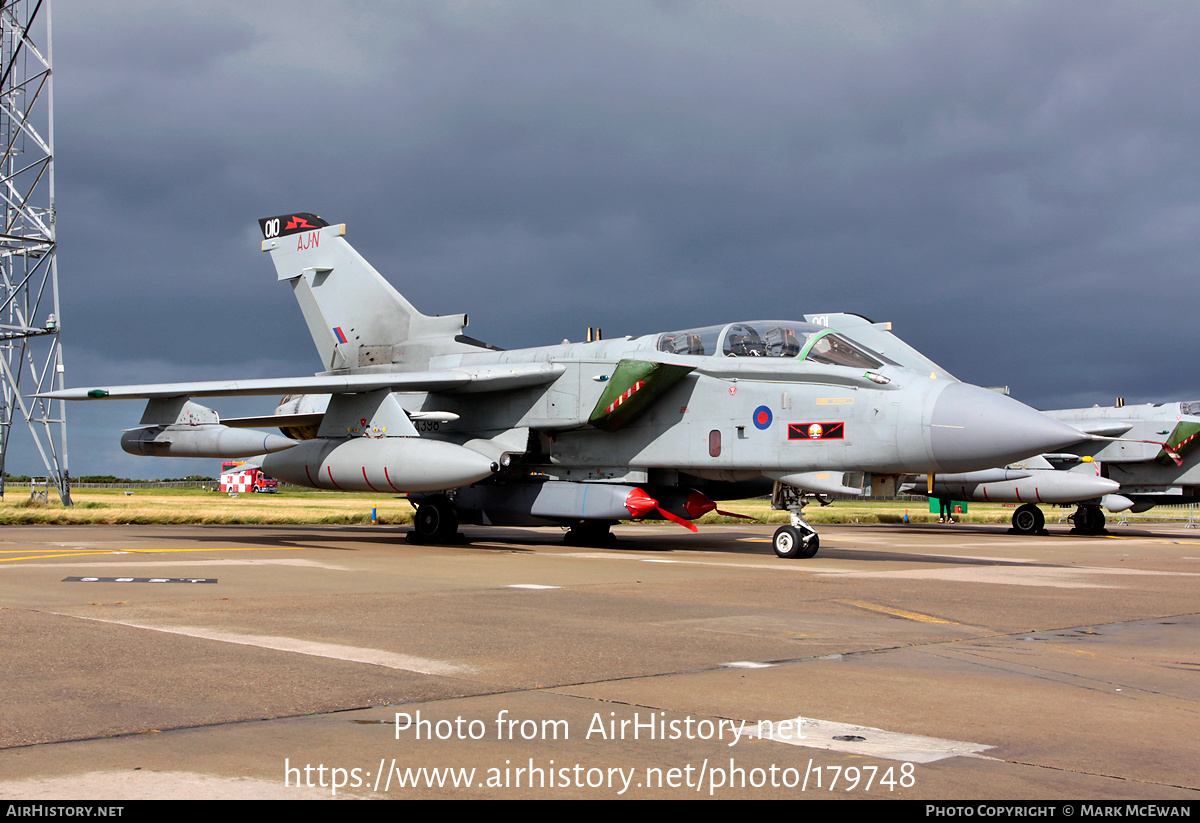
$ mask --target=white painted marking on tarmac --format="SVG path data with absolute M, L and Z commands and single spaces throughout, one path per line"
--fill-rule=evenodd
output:
M 1176 572 L 1094 567 L 1030 567 L 1017 564 L 1037 562 L 1012 558 L 1000 559 L 1008 565 L 989 566 L 941 567 L 930 569 L 863 570 L 859 568 L 827 566 L 815 559 L 798 564 L 778 563 L 773 556 L 763 556 L 761 563 L 728 562 L 677 559 L 667 560 L 637 557 L 629 554 L 578 552 L 546 555 L 556 557 L 665 563 L 722 568 L 757 569 L 775 574 L 789 572 L 813 575 L 838 575 L 850 578 L 879 578 L 983 583 L 1039 587 L 1095 589 L 1118 588 L 1118 583 L 1101 583 L 1094 577 L 1133 575 L 1180 576 L 1200 576 L 1193 572 Z M 950 561 L 974 560 L 996 562 L 996 558 L 923 554 L 922 557 L 944 557 Z
M 906 552 L 906 554 L 918 554 L 923 558 L 944 559 L 954 561 L 971 561 L 997 563 L 1024 564 L 1039 562 L 1034 558 L 1018 558 L 1005 556 L 1001 557 L 970 555 L 957 555 L 926 552 Z
M 677 559 L 643 558 L 631 554 L 574 552 L 545 556 L 566 557 L 585 559 L 628 560 L 640 562 L 671 564 L 708 566 L 726 568 L 740 568 L 766 570 L 773 572 L 792 572 L 830 574 L 852 574 L 859 572 L 854 568 L 819 565 L 820 559 L 806 561 L 802 564 L 794 565 L 780 564 L 773 555 L 762 555 L 762 563 L 731 562 Z M 1033 563 L 1039 561 L 1032 559 L 966 556 L 960 555 L 938 555 L 921 552 L 920 557 L 925 558 L 942 558 L 954 561 L 975 561 L 993 563 L 997 562 L 1014 564 Z M 896 562 L 904 562 L 898 558 Z M 864 572 L 872 574 L 877 572 Z
M 467 666 L 380 650 L 335 644 L 319 643 L 289 637 L 252 635 L 190 626 L 162 626 L 73 615 L 63 615 L 93 621 L 235 644 L 367 664 L 424 674 L 449 676 L 470 674 L 476 670 Z
M 798 734 L 795 727 L 796 717 L 770 724 L 747 722 L 744 736 L 770 740 L 791 745 L 835 751 L 907 762 L 928 763 L 952 757 L 970 757 L 993 760 L 981 753 L 994 747 L 989 745 L 895 732 L 869 727 L 803 717 Z M 850 736 L 866 738 L 861 741 L 833 739 L 839 736 Z
M 533 584 L 509 584 L 507 588 L 526 589 L 537 590 L 558 589 L 562 587 L 558 586 Z
M 990 566 L 978 567 L 891 570 L 887 571 L 837 570 L 817 568 L 810 570 L 815 574 L 835 574 L 848 578 L 858 578 L 950 581 L 1070 589 L 1098 589 L 1119 587 L 1117 581 L 1101 582 L 1096 578 L 1149 575 L 1154 576 L 1197 576 L 1196 573 L 1104 568 L 1098 567 L 1037 567 Z
M 62 569 L 68 566 L 72 568 L 110 568 L 117 566 L 122 568 L 149 567 L 157 568 L 175 566 L 193 567 L 202 566 L 281 566 L 343 571 L 356 571 L 352 568 L 300 559 L 239 559 L 205 560 L 137 561 L 122 560 L 100 561 L 84 563 L 66 561 L 55 563 L 23 563 L 17 568 L 55 568 Z
M 777 665 L 775 664 L 751 661 L 737 661 L 719 664 L 723 667 L 731 668 L 754 669 L 768 668 Z
M 696 561 L 691 561 L 672 559 L 666 559 L 654 557 L 645 557 L 630 553 L 594 553 L 572 552 L 570 553 L 556 554 L 547 556 L 583 558 L 581 559 L 619 559 L 637 562 L 667 564 L 693 563 Z
M 548 557 L 557 557 L 587 559 L 616 560 L 668 564 L 703 566 L 723 568 L 740 568 L 762 570 L 776 572 L 799 572 L 812 573 L 813 567 L 790 566 L 777 563 L 778 559 L 773 555 L 764 555 L 761 563 L 743 563 L 676 559 L 669 560 L 638 557 L 630 554 L 604 553 L 564 553 L 544 555 Z

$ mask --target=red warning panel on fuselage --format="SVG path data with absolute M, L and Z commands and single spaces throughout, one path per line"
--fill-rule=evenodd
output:
M 788 423 L 788 440 L 825 440 L 844 439 L 844 422 L 817 422 L 813 423 Z

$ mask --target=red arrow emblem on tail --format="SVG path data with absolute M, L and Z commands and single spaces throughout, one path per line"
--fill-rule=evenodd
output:
M 284 227 L 284 231 L 288 231 L 293 229 L 316 228 L 305 219 L 298 216 L 292 216 Z

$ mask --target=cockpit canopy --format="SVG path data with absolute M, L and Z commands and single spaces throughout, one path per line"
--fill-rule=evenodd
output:
M 755 357 L 790 357 L 820 364 L 872 369 L 894 362 L 881 355 L 852 342 L 830 328 L 797 321 L 750 321 L 664 333 L 658 339 L 657 350 L 680 355 Z

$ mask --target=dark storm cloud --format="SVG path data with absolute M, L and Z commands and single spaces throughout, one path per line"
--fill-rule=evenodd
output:
M 60 260 L 69 384 L 284 375 L 319 369 L 298 311 L 258 246 L 256 218 L 301 208 L 348 225 L 348 238 L 424 312 L 470 312 L 472 334 L 510 348 L 580 337 L 589 324 L 613 336 L 744 318 L 842 310 L 893 321 L 898 334 L 965 380 L 1012 385 L 1020 399 L 1045 407 L 1200 395 L 1188 368 L 1196 300 L 1199 74 L 1200 11 L 1179 3 L 650 3 L 574 4 L 526 2 L 211 4 L 182 10 L 145 2 L 103 6 L 60 0 L 54 5 Z M 187 473 L 130 458 L 121 471 Z M 71 407 L 73 425 L 85 426 L 97 403 Z

